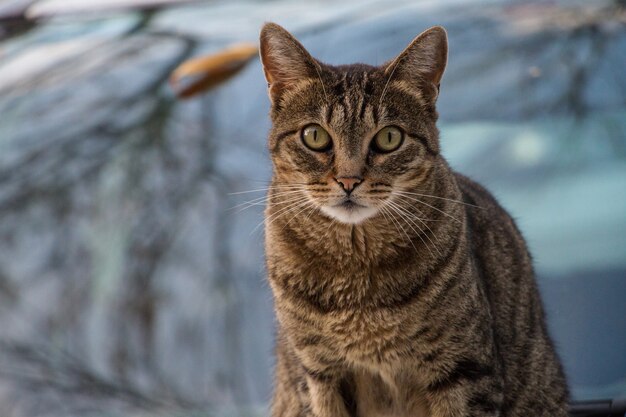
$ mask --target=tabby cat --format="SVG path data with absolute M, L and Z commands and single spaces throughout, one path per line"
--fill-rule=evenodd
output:
M 260 35 L 260 54 L 269 89 L 272 125 L 268 141 L 274 168 L 265 221 L 267 267 L 278 321 L 275 391 L 272 406 L 272 417 L 357 417 L 566 416 L 567 386 L 546 328 L 530 255 L 514 221 L 484 188 L 452 170 L 440 152 L 435 104 L 447 59 L 447 32 L 436 26 L 420 34 L 397 58 L 379 67 L 360 64 L 333 67 L 315 60 L 292 35 L 276 24 L 265 24 Z

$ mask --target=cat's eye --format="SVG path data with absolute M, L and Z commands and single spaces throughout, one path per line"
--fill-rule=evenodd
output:
M 372 143 L 372 146 L 376 151 L 385 153 L 387 152 L 391 152 L 399 148 L 403 141 L 404 134 L 400 129 L 394 126 L 389 126 L 380 130 L 376 135 Z
M 329 149 L 332 145 L 330 136 L 327 131 L 318 124 L 310 124 L 303 129 L 301 133 L 302 140 L 305 145 L 312 150 L 320 152 Z

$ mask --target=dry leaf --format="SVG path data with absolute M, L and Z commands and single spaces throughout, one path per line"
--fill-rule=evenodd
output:
M 255 44 L 246 43 L 234 45 L 214 54 L 187 60 L 177 67 L 172 73 L 170 77 L 170 84 L 179 98 L 187 98 L 208 90 L 222 83 L 238 73 L 254 57 L 258 56 L 258 48 Z

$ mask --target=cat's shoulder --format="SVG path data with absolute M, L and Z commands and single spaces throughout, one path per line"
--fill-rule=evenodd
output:
M 515 224 L 514 220 L 504 207 L 503 208 L 494 195 L 481 184 L 460 173 L 454 172 L 456 182 L 461 192 L 463 200 L 467 205 L 468 208 L 467 213 L 475 220 L 489 221 L 490 222 L 501 220 L 507 223 Z
M 488 203 L 499 206 L 499 204 L 495 197 L 482 185 L 461 173 L 454 172 L 456 182 L 464 198 L 472 201 Z

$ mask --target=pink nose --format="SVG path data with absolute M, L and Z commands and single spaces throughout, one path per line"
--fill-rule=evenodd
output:
M 337 177 L 335 179 L 349 195 L 356 186 L 362 182 L 362 178 L 360 177 Z

